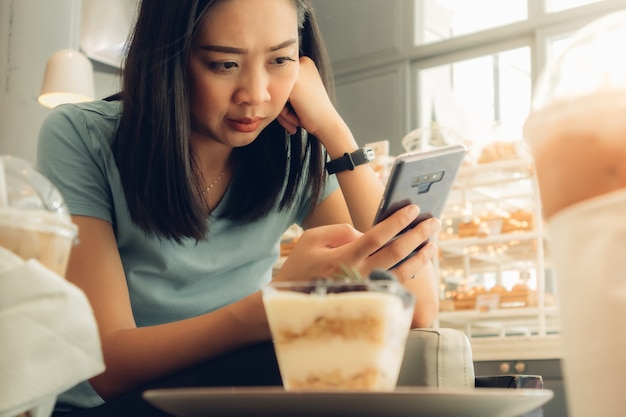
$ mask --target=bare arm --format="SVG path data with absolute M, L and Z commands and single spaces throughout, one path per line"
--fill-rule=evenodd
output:
M 353 152 L 358 146 L 350 130 L 332 104 L 324 88 L 314 63 L 307 56 L 300 59 L 300 75 L 290 97 L 290 102 L 297 114 L 293 114 L 287 106 L 280 115 L 279 120 L 287 130 L 292 132 L 300 125 L 313 134 L 323 143 L 331 159 L 339 158 L 345 153 Z M 384 190 L 384 186 L 369 165 L 365 164 L 336 174 L 341 190 L 333 193 L 317 206 L 304 222 L 303 227 L 310 228 L 331 224 L 349 223 L 362 232 L 370 230 Z M 417 300 L 413 323 L 413 327 L 427 327 L 432 325 L 438 311 L 437 279 L 432 266 L 432 258 L 437 255 L 437 248 L 431 242 L 410 259 L 391 270 L 415 296 Z M 439 223 L 434 220 L 422 224 L 379 252 L 366 254 L 378 268 L 389 269 L 410 253 L 439 229 Z M 387 241 L 372 246 L 377 250 Z M 366 267 L 361 272 L 368 275 L 371 270 Z
M 73 249 L 66 277 L 83 290 L 91 302 L 99 328 L 106 367 L 105 372 L 91 379 L 94 389 L 105 399 L 147 382 L 241 346 L 270 338 L 260 294 L 256 293 L 238 302 L 209 314 L 177 322 L 149 327 L 137 328 L 133 318 L 126 281 L 111 224 L 95 218 L 76 216 L 72 219 L 80 228 L 80 243 Z
M 296 113 L 291 112 L 288 106 L 284 108 L 279 117 L 280 122 L 289 132 L 294 132 L 297 126 L 301 126 L 320 140 L 326 149 L 331 159 L 342 157 L 346 153 L 350 153 L 358 149 L 357 143 L 348 127 L 338 113 L 330 100 L 324 87 L 314 62 L 309 57 L 301 57 L 300 62 L 300 74 L 290 96 L 290 103 Z M 338 210 L 335 217 L 341 217 L 341 222 L 352 223 L 359 231 L 367 231 L 371 226 L 384 189 L 383 185 L 369 164 L 356 166 L 352 171 L 348 170 L 336 174 L 343 196 L 343 208 L 338 201 L 333 210 Z M 320 225 L 328 222 L 312 222 Z

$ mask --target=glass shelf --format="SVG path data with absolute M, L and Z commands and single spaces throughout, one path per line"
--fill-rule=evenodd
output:
M 440 253 L 434 265 L 440 280 L 440 311 L 438 322 L 439 326 L 458 328 L 471 337 L 500 336 L 543 336 L 559 333 L 560 327 L 556 286 L 550 269 L 549 252 L 543 226 L 539 196 L 532 162 L 523 158 L 464 166 L 458 176 L 442 217 L 442 229 L 437 241 Z

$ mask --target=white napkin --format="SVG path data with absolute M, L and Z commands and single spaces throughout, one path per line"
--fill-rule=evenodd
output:
M 564 346 L 563 368 L 569 412 L 572 417 L 612 417 L 623 414 L 626 407 L 626 394 L 623 387 L 624 373 L 626 369 L 626 191 L 620 191 L 586 201 L 570 207 L 555 215 L 548 224 L 549 244 L 558 281 Z
M 12 417 L 28 411 L 32 417 L 47 417 L 51 414 L 57 395 L 78 383 L 102 372 L 104 365 L 96 323 L 90 304 L 82 291 L 68 281 L 47 269 L 36 260 L 25 261 L 0 246 L 0 417 Z

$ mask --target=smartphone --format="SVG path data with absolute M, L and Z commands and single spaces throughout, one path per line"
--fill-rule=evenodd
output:
M 421 209 L 418 217 L 406 228 L 397 235 L 401 234 L 428 218 L 441 216 L 450 192 L 466 154 L 466 149 L 463 145 L 457 144 L 433 149 L 416 151 L 399 155 L 395 160 L 392 166 L 387 184 L 374 221 L 375 224 L 385 219 L 398 210 L 410 204 L 416 204 Z M 426 243 L 425 241 L 416 251 Z

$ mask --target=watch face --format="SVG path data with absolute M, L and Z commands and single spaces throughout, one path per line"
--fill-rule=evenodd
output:
M 371 161 L 374 159 L 375 159 L 375 153 L 372 147 L 364 147 L 363 149 L 363 153 L 366 159 L 366 160 Z

